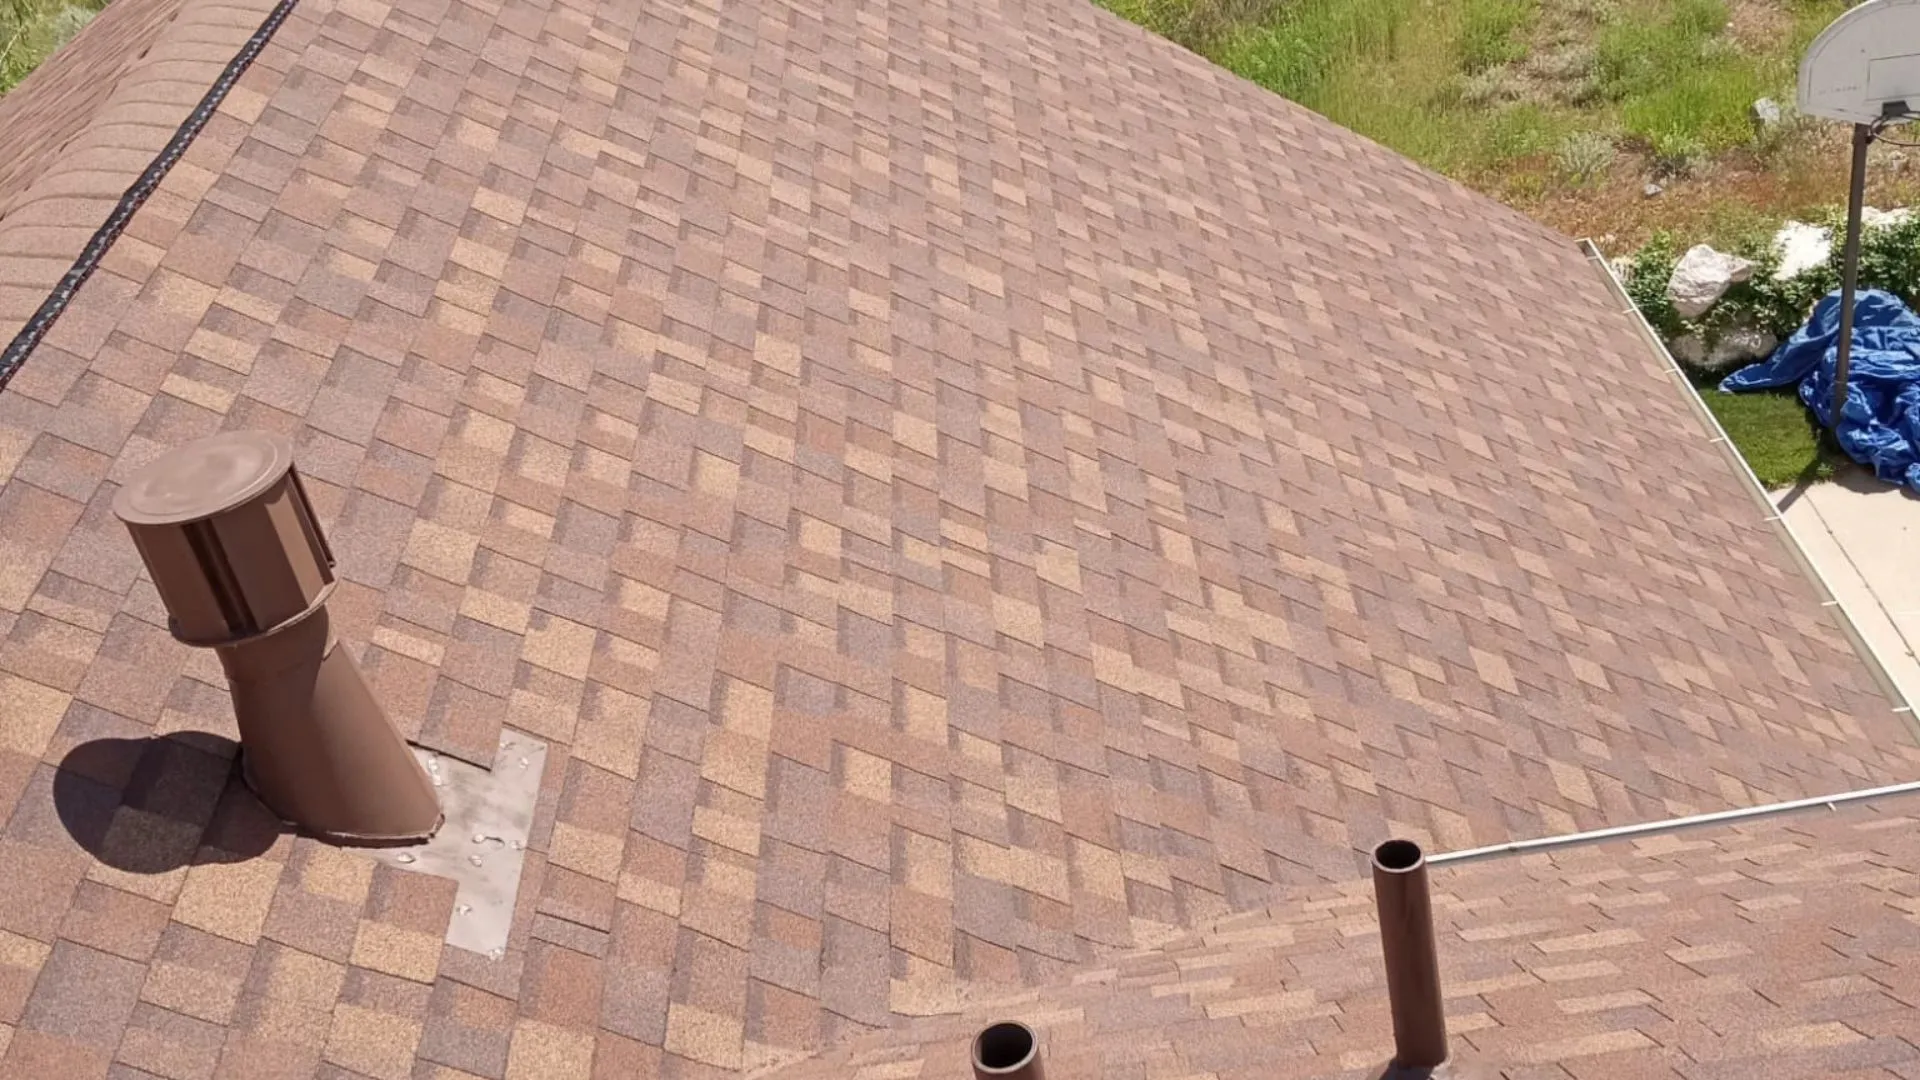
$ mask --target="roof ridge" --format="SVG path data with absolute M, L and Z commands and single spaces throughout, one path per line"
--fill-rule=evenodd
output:
M 128 189 L 159 154 L 273 5 L 272 0 L 117 0 L 0 101 L 0 137 L 13 152 L 14 167 L 0 171 L 0 328 L 10 338 L 35 313 Z M 36 123 L 43 142 L 35 143 Z

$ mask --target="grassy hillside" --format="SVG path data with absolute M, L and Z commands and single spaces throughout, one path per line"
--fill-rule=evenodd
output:
M 1099 0 L 1113 10 L 1277 92 L 1449 175 L 1481 188 L 1574 235 L 1610 238 L 1609 250 L 1628 248 L 1662 227 L 1690 237 L 1728 239 L 1786 215 L 1809 213 L 1844 196 L 1845 131 L 1792 119 L 1762 136 L 1748 120 L 1751 103 L 1766 95 L 1789 107 L 1798 58 L 1817 31 L 1848 6 L 1847 0 Z M 1886 154 L 1871 193 L 1884 204 L 1905 201 L 1914 185 Z
M 74 35 L 106 4 L 107 0 L 0 0 L 0 94 L 10 89 L 35 69 L 39 63 Z

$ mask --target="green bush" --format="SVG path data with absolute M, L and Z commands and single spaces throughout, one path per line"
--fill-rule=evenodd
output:
M 1899 224 L 1868 230 L 1863 234 L 1859 264 L 1859 287 L 1876 288 L 1893 293 L 1911 306 L 1920 298 L 1920 213 L 1915 213 Z M 1843 267 L 1844 219 L 1837 213 L 1828 218 L 1836 239 L 1824 276 L 1837 286 Z
M 1693 332 L 1710 348 L 1724 330 L 1743 323 L 1759 327 L 1784 340 L 1804 325 L 1816 302 L 1840 286 L 1843 258 L 1844 215 L 1831 211 L 1818 222 L 1833 230 L 1836 241 L 1828 260 L 1785 281 L 1774 280 L 1779 258 L 1771 243 L 1772 231 L 1755 231 L 1731 249 L 1756 264 L 1748 281 L 1734 284 L 1704 317 L 1693 321 L 1681 319 L 1668 298 L 1665 288 L 1680 254 L 1679 244 L 1667 233 L 1658 234 L 1631 259 L 1624 282 L 1629 296 L 1651 325 L 1667 340 Z M 1920 213 L 1899 224 L 1867 230 L 1863 235 L 1858 282 L 1859 289 L 1880 289 L 1894 294 L 1910 305 L 1920 303 Z
M 1665 339 L 1669 340 L 1685 332 L 1686 326 L 1668 297 L 1667 286 L 1680 254 L 1675 241 L 1669 233 L 1662 231 L 1656 233 L 1629 260 L 1623 283 L 1628 296 L 1653 328 Z

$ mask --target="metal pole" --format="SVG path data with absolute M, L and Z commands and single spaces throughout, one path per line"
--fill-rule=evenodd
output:
M 1394 1065 L 1406 1069 L 1434 1069 L 1447 1062 L 1448 1048 L 1426 862 L 1419 844 L 1405 840 L 1387 840 L 1373 849 L 1372 872 L 1382 941 L 1395 1042 Z
M 1837 435 L 1848 397 L 1848 381 L 1856 287 L 1868 152 L 1872 137 L 1871 125 L 1856 123 L 1853 129 L 1851 171 L 1847 228 L 1843 257 L 1843 275 L 1832 407 L 1831 424 Z

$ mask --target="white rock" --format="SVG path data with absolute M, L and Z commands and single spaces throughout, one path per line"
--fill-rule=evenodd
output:
M 1824 227 L 1798 221 L 1787 221 L 1776 233 L 1772 241 L 1773 247 L 1779 256 L 1779 262 L 1772 276 L 1777 281 L 1787 280 L 1825 263 L 1830 256 L 1832 241 L 1830 230 Z
M 1864 228 L 1869 229 L 1889 227 L 1901 224 L 1908 220 L 1914 212 L 1912 208 L 1899 208 L 1883 211 L 1870 207 L 1863 207 L 1861 220 Z
M 1720 334 L 1710 350 L 1699 335 L 1692 333 L 1683 334 L 1667 343 L 1668 352 L 1678 361 L 1692 369 L 1715 374 L 1770 356 L 1778 344 L 1778 338 L 1763 330 L 1743 325 L 1729 328 Z
M 1704 244 L 1691 247 L 1675 266 L 1668 284 L 1668 294 L 1680 317 L 1694 320 L 1705 314 L 1733 284 L 1746 281 L 1751 277 L 1753 266 L 1751 261 L 1715 250 Z
M 1737 326 L 1724 331 L 1719 337 L 1707 358 L 1704 367 L 1707 371 L 1719 372 L 1770 356 L 1780 343 L 1776 336 L 1764 330 L 1748 326 Z
M 1775 234 L 1772 243 L 1780 258 L 1772 278 L 1784 281 L 1825 263 L 1830 258 L 1833 242 L 1831 229 L 1799 221 L 1787 221 Z M 1871 230 L 1899 225 L 1911 219 L 1914 208 L 1899 208 L 1884 211 L 1871 207 L 1862 207 L 1862 230 Z

